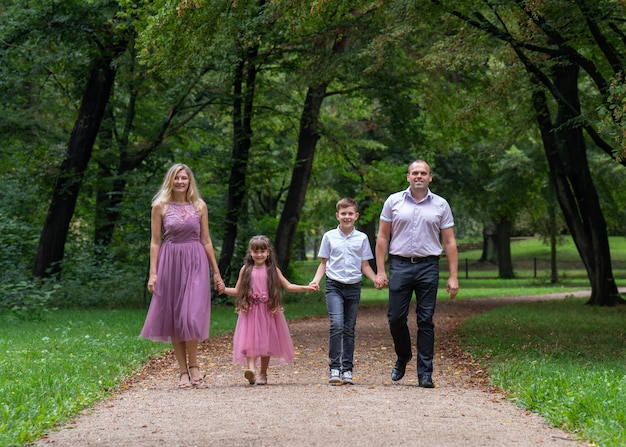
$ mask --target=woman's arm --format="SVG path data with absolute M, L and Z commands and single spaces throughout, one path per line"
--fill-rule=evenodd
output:
M 221 292 L 224 287 L 224 285 L 214 251 L 209 229 L 208 218 L 208 209 L 206 204 L 204 202 L 201 213 L 201 226 L 200 239 L 206 253 L 213 275 L 213 285 L 215 289 Z
M 151 231 L 150 254 L 149 278 L 147 287 L 150 293 L 154 293 L 154 288 L 157 281 L 157 262 L 162 240 L 162 228 L 163 216 L 167 205 L 160 203 L 153 205 L 151 212 Z

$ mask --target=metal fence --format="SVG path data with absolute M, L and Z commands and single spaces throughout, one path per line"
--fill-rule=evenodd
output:
M 535 258 L 523 260 L 513 260 L 513 272 L 516 278 L 551 278 L 551 263 L 549 259 Z M 459 277 L 478 279 L 497 278 L 499 273 L 498 265 L 494 263 L 480 262 L 475 259 L 465 258 L 460 253 L 459 258 Z M 582 261 L 557 261 L 556 277 L 582 278 L 586 278 L 587 274 Z M 618 276 L 622 277 L 626 276 L 626 261 L 613 261 L 612 264 L 614 276 Z M 441 263 L 441 270 L 444 275 L 447 270 L 447 265 L 446 258 L 442 256 Z

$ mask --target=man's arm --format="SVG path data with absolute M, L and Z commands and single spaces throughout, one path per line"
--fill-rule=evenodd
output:
M 442 229 L 441 233 L 444 247 L 449 268 L 449 276 L 446 287 L 446 291 L 450 294 L 450 300 L 455 298 L 459 290 L 458 277 L 458 251 L 453 227 Z
M 391 223 L 386 221 L 380 220 L 379 225 L 379 229 L 376 242 L 375 253 L 377 271 L 375 284 L 376 288 L 380 289 L 384 287 L 388 284 L 385 268 L 385 262 L 388 249 L 391 231 Z

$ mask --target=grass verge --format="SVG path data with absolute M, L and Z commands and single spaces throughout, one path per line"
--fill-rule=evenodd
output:
M 493 384 L 509 393 L 509 397 L 519 405 L 543 416 L 553 425 L 578 434 L 597 445 L 608 446 L 626 446 L 626 330 L 624 326 L 626 307 L 604 308 L 584 306 L 584 300 L 572 299 L 530 303 L 501 307 L 466 321 L 461 329 L 460 334 L 464 348 L 483 361 L 488 367 Z
M 626 343 L 623 325 L 625 309 L 602 309 L 583 306 L 580 300 L 569 300 L 561 302 L 521 305 L 502 308 L 468 321 L 463 328 L 463 336 L 468 348 L 484 359 L 497 386 L 507 390 L 518 403 L 542 414 L 553 424 L 579 433 L 598 444 L 610 446 L 626 445 L 624 407 L 626 364 L 624 354 Z M 81 410 L 108 395 L 127 377 L 151 357 L 162 354 L 170 346 L 143 340 L 138 335 L 145 319 L 145 310 L 99 310 L 77 311 L 62 310 L 46 313 L 44 320 L 31 322 L 0 319 L 0 421 L 0 446 L 20 446 L 38 438 L 51 427 L 65 422 L 79 414 Z M 460 279 L 461 290 L 458 299 L 535 295 L 589 289 L 587 279 L 577 279 L 567 275 L 556 286 L 542 279 Z M 297 294 L 286 297 L 285 314 L 290 319 L 326 313 L 322 292 L 314 294 Z M 237 317 L 231 306 L 214 306 L 212 310 L 211 335 L 233 331 Z M 365 280 L 361 305 L 385 304 L 388 290 L 377 291 Z M 291 278 L 294 282 L 309 283 L 318 264 L 315 260 L 298 264 L 298 278 Z M 547 250 L 539 241 L 524 241 L 517 250 L 527 256 Z M 444 270 L 438 298 L 447 299 Z M 626 257 L 623 238 L 616 241 L 623 247 L 615 251 L 615 257 Z M 559 249 L 563 259 L 567 253 L 566 246 Z

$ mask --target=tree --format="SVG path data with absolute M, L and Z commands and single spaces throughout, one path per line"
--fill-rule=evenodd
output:
M 114 60 L 125 50 L 127 43 L 126 38 L 115 34 L 115 27 L 106 23 L 109 17 L 98 14 L 97 18 L 104 21 L 92 23 L 94 32 L 87 31 L 86 39 L 92 43 L 90 67 L 85 82 L 80 109 L 67 145 L 67 151 L 60 168 L 49 209 L 39 242 L 39 246 L 33 270 L 33 277 L 46 277 L 60 272 L 67 235 L 81 185 L 110 95 L 115 77 Z M 88 11 L 83 11 L 76 5 L 65 5 L 70 8 L 61 12 L 51 7 L 51 15 L 41 14 L 38 18 L 67 27 L 63 32 L 71 33 L 70 29 L 78 29 L 77 24 L 84 25 L 82 12 L 89 12 L 89 5 L 85 5 Z M 63 15 L 68 11 L 72 13 L 69 20 Z
M 304 204 L 309 180 L 311 175 L 316 144 L 319 139 L 318 125 L 320 111 L 327 86 L 323 83 L 312 87 L 308 90 L 300 122 L 298 149 L 292 179 L 278 227 L 275 247 L 278 265 L 284 270 L 288 267 L 297 227 Z
M 608 96 L 609 77 L 623 70 L 624 60 L 617 49 L 624 46 L 621 24 L 624 11 L 622 6 L 612 2 L 595 4 L 582 0 L 576 2 L 577 9 L 572 9 L 571 3 L 556 2 L 531 4 L 524 2 L 505 2 L 496 6 L 478 2 L 463 9 L 434 0 L 434 3 L 469 25 L 509 44 L 529 75 L 529 80 L 533 86 L 532 100 L 541 132 L 551 177 L 562 210 L 588 274 L 592 290 L 588 304 L 613 305 L 623 302 L 619 295 L 613 276 L 605 222 L 593 184 L 587 161 L 587 144 L 582 130 L 593 143 L 611 157 L 615 158 L 615 149 L 597 132 L 597 123 L 583 107 L 596 109 Z M 596 89 L 596 96 L 587 94 L 593 84 Z M 552 108 L 556 108 L 556 118 L 551 118 Z M 566 7 L 570 13 L 563 17 L 562 12 Z M 581 80 L 581 70 L 587 77 Z M 554 104 L 549 103 L 547 93 Z
M 82 104 L 73 130 L 68 143 L 67 154 L 61 165 L 49 210 L 41 235 L 33 272 L 33 277 L 45 277 L 53 275 L 61 271 L 60 263 L 63 258 L 66 238 L 80 188 L 104 112 L 112 87 L 115 73 L 111 66 L 112 58 L 103 58 L 92 70 L 86 86 Z

